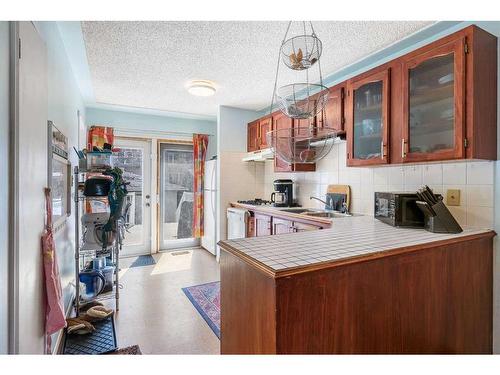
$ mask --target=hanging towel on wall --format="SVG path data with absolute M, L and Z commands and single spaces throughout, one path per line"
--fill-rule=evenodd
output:
M 204 177 L 204 170 L 208 141 L 208 135 L 202 134 L 193 134 L 193 151 L 194 167 L 193 202 L 193 238 L 199 238 L 203 236 L 203 199 Z
M 49 188 L 45 188 L 46 212 L 46 225 L 44 233 L 42 236 L 42 254 L 45 284 L 45 323 L 46 345 L 46 354 L 51 354 L 51 335 L 55 333 L 66 326 L 64 310 L 62 303 L 62 293 L 61 282 L 56 255 L 52 224 L 52 202 Z

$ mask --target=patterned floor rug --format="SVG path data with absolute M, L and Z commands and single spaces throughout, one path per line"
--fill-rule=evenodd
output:
M 113 352 L 107 353 L 109 355 L 140 355 L 142 354 L 139 346 L 138 345 L 135 345 L 124 348 L 118 349 L 117 350 Z
M 183 291 L 194 306 L 213 331 L 220 340 L 220 282 L 211 282 L 209 283 L 182 288 Z

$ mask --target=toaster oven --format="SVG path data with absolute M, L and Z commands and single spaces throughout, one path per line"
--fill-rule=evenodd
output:
M 379 220 L 393 226 L 397 227 L 424 228 L 424 214 L 418 207 L 416 204 L 418 198 L 416 194 L 411 192 L 375 192 L 374 207 L 374 216 Z

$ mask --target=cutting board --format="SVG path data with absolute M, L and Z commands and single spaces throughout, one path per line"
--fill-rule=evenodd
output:
M 343 194 L 346 195 L 346 201 L 348 210 L 350 210 L 350 196 L 351 194 L 349 185 L 328 185 L 327 189 L 327 193 Z

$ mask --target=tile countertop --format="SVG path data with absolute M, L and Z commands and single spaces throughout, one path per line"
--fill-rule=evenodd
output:
M 359 260 L 376 255 L 384 256 L 380 253 L 441 241 L 465 240 L 465 237 L 481 235 L 495 235 L 491 229 L 481 229 L 483 230 L 464 228 L 464 232 L 457 234 L 441 234 L 431 233 L 423 229 L 414 229 L 396 228 L 381 222 L 370 216 L 360 216 L 334 219 L 333 228 L 277 235 L 219 241 L 220 246 L 225 250 L 237 255 L 258 266 L 264 271 L 274 276 L 285 271 L 292 269 L 296 271 L 301 268 L 306 269 L 322 263 L 328 264 L 347 260 L 351 258 Z

